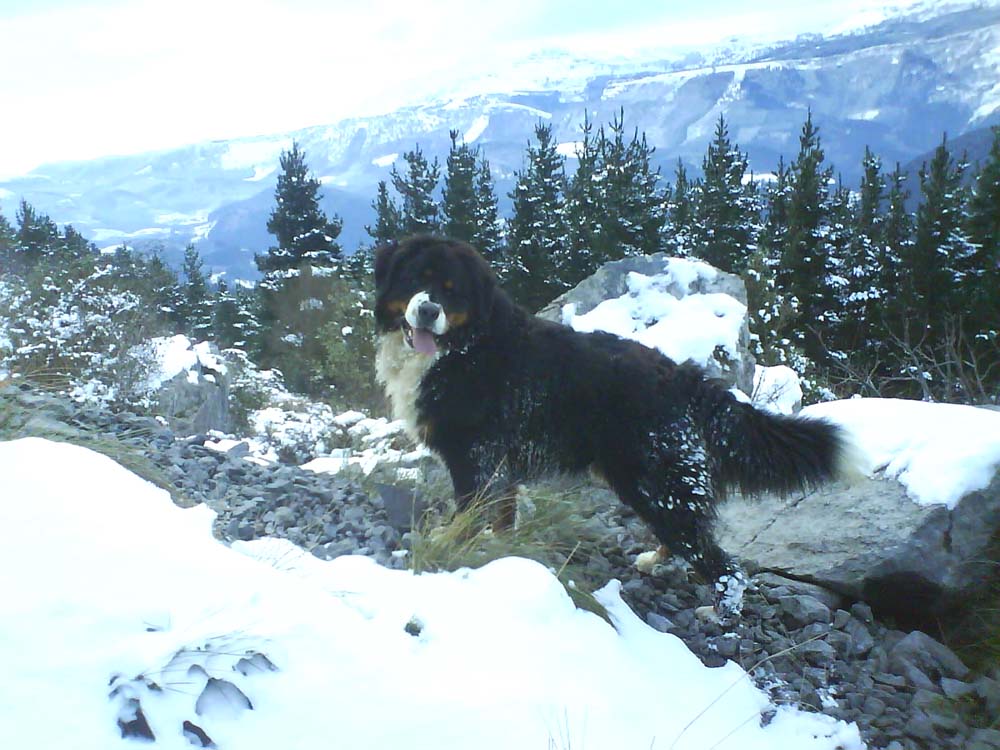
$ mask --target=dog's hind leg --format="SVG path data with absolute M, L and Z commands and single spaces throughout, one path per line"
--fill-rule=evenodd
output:
M 742 595 L 746 585 L 746 575 L 715 541 L 712 528 L 715 518 L 715 498 L 711 479 L 697 451 L 692 451 L 686 458 L 679 461 L 675 452 L 669 460 L 661 460 L 653 467 L 642 467 L 647 470 L 624 472 L 609 478 L 620 499 L 632 508 L 651 528 L 664 547 L 684 557 L 697 573 L 714 586 L 716 612 L 724 619 L 737 615 L 742 605 Z

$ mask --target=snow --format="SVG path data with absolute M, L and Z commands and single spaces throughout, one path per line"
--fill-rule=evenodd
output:
M 104 457 L 80 447 L 28 438 L 0 444 L 4 523 L 0 528 L 0 569 L 18 572 L 4 580 L 6 614 L 0 621 L 1 704 L 0 746 L 25 750 L 56 747 L 103 750 L 135 745 L 121 738 L 116 718 L 129 717 L 128 698 L 137 698 L 161 748 L 190 748 L 181 725 L 193 721 L 221 748 L 260 749 L 337 746 L 363 748 L 501 749 L 539 747 L 672 747 L 676 750 L 858 750 L 864 747 L 855 726 L 781 706 L 768 726 L 760 727 L 760 713 L 774 708 L 736 664 L 706 669 L 679 639 L 647 627 L 623 604 L 614 581 L 598 593 L 615 626 L 575 606 L 550 570 L 522 558 L 505 558 L 475 570 L 420 575 L 382 568 L 366 558 L 348 556 L 324 563 L 283 540 L 267 539 L 227 547 L 210 536 L 212 513 L 207 507 L 176 508 L 166 494 Z M 418 624 L 418 635 L 408 634 L 406 623 Z
M 206 342 L 193 343 L 184 335 L 150 339 L 154 360 L 146 386 L 148 393 L 159 389 L 163 383 L 172 379 L 184 371 L 188 371 L 187 380 L 197 383 L 196 367 L 222 373 L 226 373 L 226 367 L 222 360 L 210 351 L 210 345 Z
M 278 162 L 281 152 L 292 149 L 292 141 L 290 137 L 279 136 L 231 141 L 226 143 L 226 150 L 221 154 L 220 165 L 224 170 L 244 170 L 270 167 Z
M 826 418 L 848 429 L 868 461 L 867 471 L 895 479 L 905 486 L 910 497 L 920 505 L 941 504 L 953 509 L 962 495 L 987 487 L 1000 469 L 1000 411 L 985 408 L 894 399 L 869 399 L 859 398 L 815 404 L 802 410 L 803 415 Z
M 476 119 L 465 133 L 463 137 L 463 141 L 468 144 L 472 143 L 484 133 L 490 122 L 490 118 L 486 115 L 480 115 Z
M 560 142 L 556 147 L 556 152 L 563 157 L 575 159 L 579 158 L 578 155 L 582 150 L 584 145 L 582 141 Z
M 567 305 L 563 312 L 563 322 L 580 331 L 588 332 L 600 330 L 635 340 L 658 350 L 677 362 L 691 360 L 705 367 L 718 346 L 723 347 L 732 359 L 739 359 L 738 339 L 747 308 L 733 297 L 723 294 L 686 294 L 697 280 L 711 280 L 718 273 L 711 266 L 700 261 L 672 258 L 666 262 L 664 273 L 653 276 L 632 272 L 628 274 L 626 281 L 628 291 L 620 297 L 606 300 L 586 314 L 576 315 L 572 305 Z
M 392 153 L 380 157 L 374 158 L 371 163 L 375 166 L 383 168 L 391 166 L 399 157 L 399 153 Z
M 797 373 L 789 367 L 784 365 L 765 367 L 757 365 L 755 369 L 752 403 L 757 407 L 765 410 L 788 415 L 795 413 L 801 405 L 803 394 Z
M 254 173 L 251 177 L 244 178 L 244 181 L 251 182 L 257 182 L 265 179 L 276 171 L 277 167 L 273 166 L 257 165 L 253 165 Z

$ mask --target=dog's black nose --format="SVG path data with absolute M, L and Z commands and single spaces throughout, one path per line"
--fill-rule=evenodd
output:
M 429 301 L 423 301 L 418 307 L 416 313 L 417 323 L 419 327 L 426 328 L 432 328 L 442 309 L 440 305 Z

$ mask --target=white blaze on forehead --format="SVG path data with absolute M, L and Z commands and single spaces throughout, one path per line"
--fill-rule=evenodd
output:
M 430 302 L 435 304 L 427 291 L 423 291 L 414 295 L 408 303 L 405 314 L 405 318 L 408 324 L 413 328 L 419 328 L 417 312 L 420 305 L 425 302 Z M 438 304 L 439 312 L 432 325 L 429 330 L 436 335 L 442 335 L 447 331 L 448 325 L 446 316 L 443 307 Z

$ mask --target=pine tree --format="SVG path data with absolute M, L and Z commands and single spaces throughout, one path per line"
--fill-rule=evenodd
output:
M 294 142 L 291 151 L 282 153 L 280 163 L 282 169 L 275 193 L 276 205 L 267 224 L 268 231 L 276 236 L 277 244 L 267 254 L 256 258 L 258 267 L 264 275 L 260 284 L 261 364 L 266 367 L 280 367 L 291 389 L 321 396 L 327 388 L 320 365 L 326 358 L 325 345 L 320 333 L 329 316 L 330 298 L 334 279 L 340 272 L 342 252 L 337 240 L 341 230 L 340 218 L 329 220 L 319 205 L 320 181 L 310 175 L 303 153 Z
M 665 242 L 666 248 L 671 254 L 681 258 L 690 255 L 695 239 L 695 233 L 697 206 L 696 187 L 689 181 L 686 169 L 679 158 L 675 171 L 675 179 L 671 193 L 667 202 L 668 232 Z
M 821 339 L 827 356 L 839 361 L 845 360 L 853 349 L 859 334 L 853 314 L 864 308 L 867 296 L 855 294 L 855 286 L 858 282 L 854 253 L 856 241 L 855 233 L 856 209 L 851 193 L 844 185 L 842 177 L 838 177 L 838 184 L 829 201 L 826 224 L 821 231 L 821 251 L 827 258 L 827 276 L 828 306 L 823 315 L 824 327 L 816 333 Z
M 472 237 L 472 243 L 491 263 L 498 267 L 502 261 L 501 257 L 503 240 L 497 200 L 490 164 L 484 155 L 479 161 L 476 169 L 474 189 L 474 220 L 475 230 Z
M 609 126 L 610 136 L 605 138 L 602 133 L 598 140 L 602 150 L 604 198 L 603 240 L 597 260 L 601 263 L 637 254 L 652 254 L 663 249 L 661 232 L 666 218 L 665 200 L 658 187 L 659 171 L 651 167 L 651 158 L 656 150 L 647 143 L 645 134 L 640 135 L 637 128 L 627 143 L 624 134 L 624 116 L 621 110 Z
M 15 259 L 16 235 L 14 228 L 7 218 L 0 212 L 0 275 L 12 271 Z
M 708 151 L 703 161 L 703 177 L 697 209 L 697 235 L 695 245 L 698 256 L 720 269 L 732 273 L 741 273 L 745 268 L 751 251 L 756 242 L 755 229 L 758 220 L 756 200 L 752 181 L 745 181 L 748 165 L 747 157 L 729 139 L 728 128 L 721 113 L 716 127 L 714 140 L 709 144 Z
M 202 341 L 211 337 L 213 325 L 213 305 L 207 282 L 203 270 L 203 262 L 194 244 L 189 244 L 185 251 L 182 269 L 184 280 L 182 287 L 182 307 L 185 330 L 195 341 Z
M 871 352 L 874 343 L 871 339 L 877 329 L 878 319 L 891 289 L 884 285 L 887 277 L 887 258 L 882 241 L 884 218 L 882 214 L 886 183 L 882 171 L 881 160 L 866 147 L 862 165 L 863 171 L 853 228 L 841 272 L 846 282 L 841 307 L 841 320 L 838 328 L 836 345 L 842 352 L 867 354 Z
M 974 189 L 969 200 L 966 228 L 968 237 L 975 247 L 972 265 L 981 271 L 977 278 L 970 302 L 976 327 L 982 335 L 996 339 L 996 329 L 1000 327 L 1000 255 L 1000 127 L 994 127 L 991 150 L 976 179 Z
M 224 280 L 220 279 L 214 299 L 213 320 L 213 338 L 221 349 L 235 348 L 257 356 L 260 351 L 260 327 L 257 318 L 257 296 L 250 290 L 238 288 L 231 290 Z
M 373 226 L 366 225 L 365 230 L 375 242 L 377 247 L 399 238 L 402 233 L 402 219 L 400 211 L 390 195 L 385 181 L 379 181 L 377 196 L 371 205 L 376 213 L 376 220 Z
M 337 241 L 343 224 L 339 217 L 328 219 L 320 206 L 320 181 L 311 175 L 305 161 L 305 154 L 294 141 L 291 150 L 282 152 L 280 159 L 281 172 L 278 177 L 275 195 L 276 205 L 269 217 L 267 229 L 277 239 L 277 245 L 270 248 L 267 254 L 255 256 L 258 269 L 265 275 L 271 272 L 285 273 L 298 270 L 307 264 L 313 268 L 332 268 L 337 266 L 342 257 L 342 250 Z
M 833 168 L 823 167 L 824 157 L 818 130 L 809 111 L 800 136 L 800 148 L 796 159 L 791 166 L 789 177 L 790 189 L 787 206 L 787 231 L 778 272 L 778 286 L 796 308 L 795 335 L 801 342 L 806 356 L 816 362 L 822 361 L 824 354 L 823 347 L 813 328 L 822 326 L 828 312 L 832 306 L 832 293 L 828 276 L 830 271 L 828 249 L 824 242 L 824 235 L 828 227 L 829 199 L 828 186 Z
M 429 164 L 418 144 L 413 151 L 405 152 L 403 157 L 407 165 L 407 172 L 405 176 L 399 173 L 394 164 L 390 174 L 393 187 L 402 198 L 400 226 L 401 233 L 406 235 L 419 234 L 432 234 L 438 232 L 440 224 L 437 205 L 434 196 L 440 173 L 439 165 L 436 158 Z
M 907 301 L 911 314 L 917 322 L 925 326 L 933 339 L 943 334 L 947 319 L 962 314 L 965 302 L 962 291 L 972 268 L 975 250 L 964 233 L 963 216 L 966 193 L 961 180 L 968 165 L 963 162 L 956 164 L 949 152 L 946 136 L 935 151 L 930 164 L 924 163 L 919 173 L 922 201 L 917 211 L 914 245 L 902 259 L 903 272 L 908 282 Z
M 879 286 L 892 292 L 888 297 L 882 316 L 884 330 L 900 330 L 899 323 L 906 314 L 905 291 L 908 285 L 902 278 L 902 258 L 912 253 L 913 235 L 913 219 L 906 207 L 911 195 L 905 184 L 907 177 L 897 161 L 894 171 L 888 178 L 888 185 L 886 214 L 879 238 L 879 244 L 882 255 L 879 264 Z
M 607 254 L 607 248 L 603 247 L 605 234 L 604 221 L 604 207 L 606 202 L 602 185 L 605 175 L 601 158 L 604 147 L 601 142 L 604 138 L 603 127 L 595 139 L 589 116 L 585 116 L 584 122 L 581 127 L 582 137 L 576 148 L 577 168 L 567 183 L 565 193 L 565 213 L 567 229 L 567 241 L 564 247 L 564 254 L 559 260 L 559 274 L 571 286 L 596 271 Z
M 96 253 L 97 249 L 94 244 L 85 239 L 72 225 L 68 224 L 63 229 L 59 253 L 65 257 L 70 258 L 78 258 Z
M 521 303 L 532 309 L 537 309 L 550 301 L 564 291 L 566 287 L 557 276 L 558 260 L 562 255 L 567 241 L 564 212 L 564 159 L 557 151 L 553 139 L 551 126 L 538 123 L 535 128 L 536 145 L 528 144 L 524 168 L 516 174 L 516 184 L 510 195 L 513 205 L 513 213 L 508 223 L 509 265 L 505 274 L 514 297 Z
M 163 259 L 160 248 L 156 248 L 143 259 L 131 255 L 123 271 L 127 273 L 133 268 L 137 278 L 142 284 L 131 289 L 142 298 L 151 302 L 150 307 L 157 311 L 157 316 L 171 333 L 187 331 L 184 309 L 184 298 L 176 272 Z
M 58 228 L 49 216 L 37 212 L 27 201 L 22 198 L 16 214 L 17 224 L 17 231 L 14 239 L 17 250 L 18 265 L 23 272 L 27 272 L 47 256 L 55 252 L 60 243 Z
M 801 373 L 806 369 L 806 362 L 794 334 L 797 323 L 797 300 L 793 299 L 779 281 L 780 268 L 789 228 L 789 207 L 792 189 L 790 171 L 780 157 L 773 181 L 769 182 L 763 194 L 766 207 L 766 219 L 761 231 L 757 251 L 748 259 L 747 280 L 748 303 L 751 332 L 756 341 L 754 352 L 760 362 L 770 365 L 787 364 Z
M 465 142 L 459 142 L 459 131 L 450 130 L 451 147 L 447 158 L 441 208 L 443 233 L 448 237 L 472 243 L 477 231 L 476 211 L 477 205 L 476 181 L 477 173 L 476 167 L 478 151 L 472 148 Z

